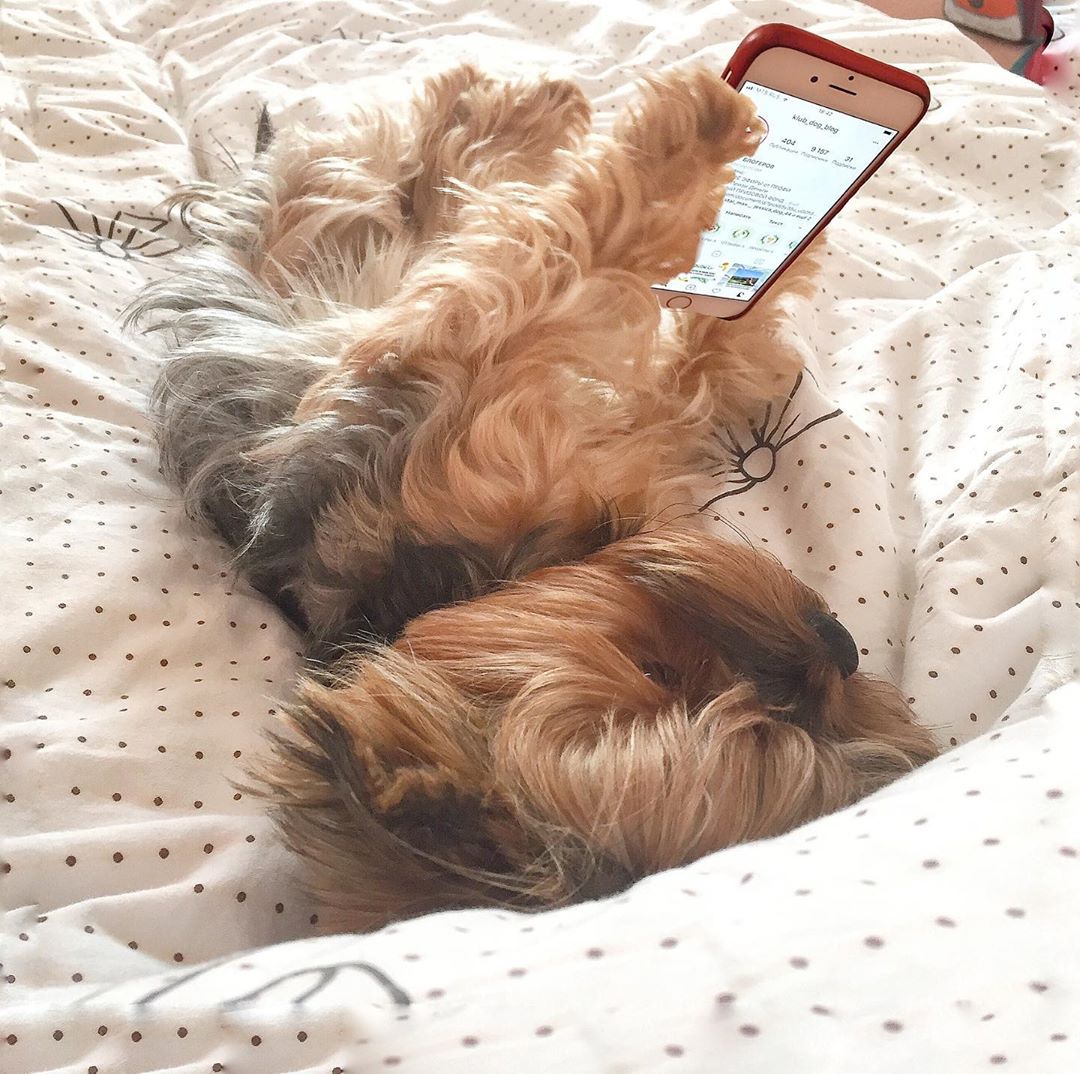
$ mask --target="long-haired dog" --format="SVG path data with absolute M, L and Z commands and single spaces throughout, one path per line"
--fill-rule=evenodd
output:
M 934 755 L 934 746 L 894 689 L 857 672 L 857 649 L 818 597 L 767 555 L 699 532 L 692 520 L 693 483 L 711 454 L 716 424 L 771 396 L 802 362 L 788 309 L 806 278 L 791 272 L 784 291 L 736 323 L 684 314 L 664 322 L 649 286 L 690 268 L 701 232 L 715 217 L 733 160 L 754 149 L 761 127 L 750 102 L 702 67 L 653 76 L 606 136 L 591 132 L 587 101 L 566 81 L 497 82 L 466 66 L 427 80 L 410 105 L 366 103 L 334 134 L 285 133 L 248 177 L 227 191 L 197 191 L 200 243 L 183 271 L 147 289 L 135 314 L 171 331 L 172 348 L 154 394 L 163 463 L 194 516 L 214 526 L 234 549 L 239 568 L 297 621 L 334 675 L 305 681 L 259 777 L 289 843 L 310 860 L 311 884 L 337 927 L 369 929 L 399 917 L 461 905 L 551 906 L 616 890 L 643 876 L 744 839 L 774 834 L 847 803 Z

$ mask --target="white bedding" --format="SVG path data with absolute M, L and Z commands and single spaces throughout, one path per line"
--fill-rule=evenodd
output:
M 3 244 L 2 401 L 3 638 L 0 642 L 0 822 L 4 924 L 0 997 L 0 1071 L 157 1071 L 640 1071 L 1075 1071 L 1080 1068 L 1080 775 L 1078 447 L 1080 432 L 1079 82 L 1051 94 L 993 66 L 976 46 L 940 22 L 894 22 L 849 0 L 658 4 L 503 0 L 483 11 L 462 0 L 193 0 L 9 0 L 4 8 Z M 368 76 L 409 74 L 467 56 L 500 70 L 532 63 L 571 72 L 606 109 L 638 73 L 695 56 L 721 63 L 753 24 L 780 18 L 923 73 L 939 106 L 833 226 L 807 377 L 764 424 L 780 447 L 774 460 L 749 429 L 728 429 L 731 474 L 705 480 L 702 498 L 824 592 L 863 648 L 863 665 L 896 678 L 950 753 L 866 803 L 769 842 L 735 848 L 643 883 L 617 899 L 533 917 L 480 911 L 434 916 L 366 937 L 319 937 L 299 876 L 257 808 L 231 785 L 296 676 L 298 641 L 269 604 L 229 578 L 220 542 L 185 523 L 158 473 L 143 397 L 155 374 L 150 341 L 124 337 L 116 316 L 135 290 L 163 271 L 186 233 L 153 209 L 178 183 L 251 163 L 258 111 L 327 124 Z

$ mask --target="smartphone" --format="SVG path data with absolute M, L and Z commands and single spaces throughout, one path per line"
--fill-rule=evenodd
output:
M 736 162 L 717 220 L 702 236 L 694 268 L 654 288 L 662 305 L 729 319 L 743 315 L 759 300 L 864 182 L 877 170 L 924 116 L 930 104 L 929 88 L 919 77 L 834 44 L 808 32 L 783 24 L 768 24 L 753 30 L 737 49 L 725 71 L 725 80 L 753 99 L 767 130 L 755 154 Z

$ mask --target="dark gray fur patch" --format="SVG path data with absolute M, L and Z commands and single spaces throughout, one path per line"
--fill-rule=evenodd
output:
M 375 487 L 387 479 L 396 486 L 395 457 L 404 455 L 390 442 L 408 426 L 414 426 L 428 407 L 424 385 L 402 391 L 386 370 L 352 393 L 350 412 L 363 417 L 348 425 L 329 415 L 298 425 L 293 419 L 297 404 L 315 381 L 338 366 L 333 356 L 312 349 L 310 323 L 320 312 L 331 317 L 339 311 L 312 296 L 298 303 L 305 312 L 294 315 L 295 300 L 278 297 L 240 263 L 260 248 L 263 217 L 275 199 L 274 182 L 265 172 L 254 170 L 228 190 L 215 193 L 200 187 L 178 192 L 177 200 L 193 197 L 203 210 L 191 219 L 200 243 L 178 262 L 178 272 L 147 287 L 127 311 L 126 322 L 165 334 L 170 344 L 151 397 L 163 472 L 183 493 L 187 514 L 216 528 L 237 553 L 237 562 L 254 584 L 276 598 L 284 595 L 300 571 L 316 518 L 325 504 L 357 481 Z M 282 598 L 295 616 L 296 602 Z M 259 131 L 270 129 L 264 115 Z
M 256 156 L 263 154 L 270 146 L 274 138 L 275 131 L 269 113 L 268 105 L 264 104 L 261 109 L 258 119 L 254 152 Z
M 292 420 L 298 402 L 313 382 L 335 366 L 325 359 L 300 353 L 304 337 L 293 329 L 287 309 L 246 272 L 224 259 L 210 260 L 206 270 L 168 279 L 148 289 L 133 311 L 136 319 L 172 314 L 166 323 L 176 346 L 162 368 L 151 399 L 165 476 L 183 491 L 188 515 L 215 528 L 236 552 L 236 564 L 256 587 L 280 603 L 290 616 L 306 626 L 298 601 L 298 583 L 318 571 L 311 545 L 320 514 L 332 501 L 359 490 L 373 510 L 395 501 L 412 434 L 434 402 L 434 387 L 399 374 L 393 362 L 380 363 L 364 384 L 351 386 L 344 401 L 347 418 L 328 413 L 298 424 Z M 358 548 L 358 568 L 367 578 L 380 573 L 380 563 L 364 562 L 364 549 Z M 310 624 L 318 636 L 324 633 L 317 624 Z

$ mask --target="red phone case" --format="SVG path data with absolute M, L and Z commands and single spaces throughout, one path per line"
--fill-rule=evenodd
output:
M 921 78 L 787 24 L 773 23 L 757 27 L 741 42 L 726 66 L 723 77 L 731 85 L 737 87 L 751 63 L 758 56 L 772 47 L 787 47 L 845 67 L 850 70 L 906 90 L 923 100 L 923 108 L 914 123 L 892 143 L 857 182 L 853 184 L 806 238 L 792 252 L 773 274 L 770 280 L 743 310 L 727 319 L 732 320 L 742 316 L 751 309 L 834 217 L 891 153 L 895 151 L 926 114 L 931 100 L 929 88 Z
M 737 85 L 753 59 L 771 47 L 787 47 L 845 67 L 856 72 L 896 86 L 920 97 L 924 103 L 924 114 L 930 103 L 930 92 L 925 82 L 919 77 L 836 44 L 802 29 L 782 23 L 772 23 L 757 27 L 744 38 L 727 64 L 723 76 L 731 85 Z

